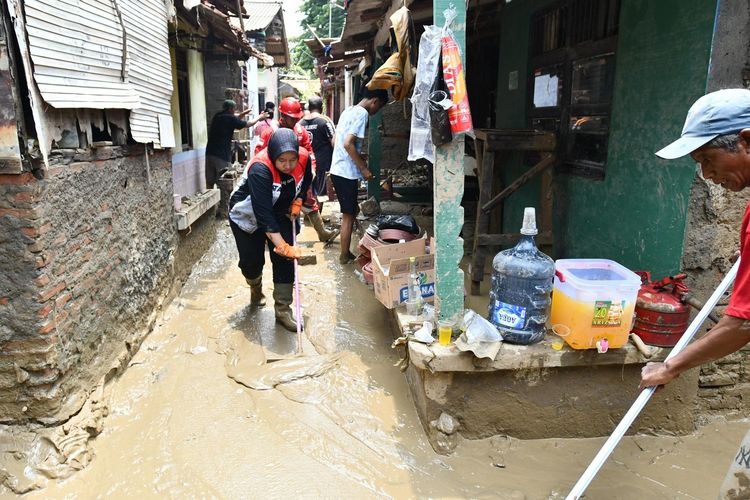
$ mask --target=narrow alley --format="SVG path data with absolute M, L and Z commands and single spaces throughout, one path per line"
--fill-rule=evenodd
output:
M 101 399 L 109 414 L 102 418 L 103 432 L 88 443 L 91 464 L 65 480 L 47 482 L 42 473 L 38 478 L 46 487 L 23 498 L 369 498 L 563 498 L 573 478 L 599 446 L 603 439 L 552 439 L 525 441 L 500 436 L 480 441 L 462 441 L 453 456 L 440 456 L 431 449 L 416 414 L 405 378 L 394 365 L 399 354 L 390 348 L 392 331 L 386 309 L 376 302 L 364 283 L 336 261 L 337 250 L 314 243 L 319 264 L 301 268 L 306 320 L 304 356 L 265 364 L 262 343 L 269 352 L 294 352 L 295 335 L 274 327 L 272 309 L 253 310 L 249 305 L 249 290 L 236 266 L 236 251 L 228 228 L 223 227 L 215 244 L 194 269 L 180 296 L 167 308 L 122 377 L 105 387 Z M 725 454 L 746 430 L 746 422 L 715 423 L 703 427 L 694 435 L 682 437 L 627 437 L 592 487 L 586 498 L 709 498 L 718 487 L 729 459 Z M 305 228 L 301 238 L 309 247 L 315 233 Z

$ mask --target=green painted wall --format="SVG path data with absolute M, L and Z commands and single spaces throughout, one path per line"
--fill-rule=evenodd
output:
M 526 113 L 527 80 L 529 71 L 528 58 L 530 35 L 530 20 L 532 13 L 553 3 L 558 0 L 523 0 L 504 4 L 501 20 L 500 56 L 498 82 L 498 102 L 496 114 L 496 127 L 500 129 L 508 129 L 529 128 Z M 539 207 L 540 179 L 532 180 L 506 200 L 503 209 L 503 231 L 508 232 L 519 232 L 523 219 L 523 211 L 526 206 Z M 521 175 L 527 169 L 523 165 L 523 156 L 518 153 L 508 154 L 504 157 L 498 156 L 498 160 L 502 166 L 502 181 L 505 186 Z M 509 89 L 510 72 L 518 72 L 518 84 L 515 90 Z
M 653 155 L 655 151 L 678 137 L 688 108 L 705 90 L 716 2 L 705 0 L 622 0 L 608 161 L 604 181 L 598 181 L 565 175 L 556 176 L 555 227 L 557 258 L 611 258 L 632 269 L 650 269 L 657 277 L 678 271 L 682 253 L 687 210 L 694 173 L 693 163 L 689 158 L 672 162 L 661 161 Z M 501 46 L 498 115 L 499 127 L 527 126 L 525 114 L 525 94 L 529 15 L 544 2 L 528 2 L 509 3 L 504 12 L 504 38 L 518 36 Z M 520 220 L 524 202 L 536 205 L 538 186 L 531 186 L 508 202 L 504 220 Z M 516 65 L 519 69 L 519 91 L 507 91 L 507 71 Z

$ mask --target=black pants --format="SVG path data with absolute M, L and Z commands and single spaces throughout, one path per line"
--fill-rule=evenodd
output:
M 313 181 L 313 193 L 316 197 L 319 196 L 323 196 L 327 195 L 326 180 L 327 174 L 330 169 L 330 165 L 328 168 L 321 168 L 321 164 L 318 164 L 318 168 L 315 179 Z
M 244 277 L 248 279 L 254 279 L 261 276 L 265 262 L 265 245 L 269 250 L 273 271 L 273 283 L 290 284 L 294 282 L 294 266 L 293 261 L 274 253 L 275 246 L 262 230 L 258 230 L 251 234 L 246 233 L 230 219 L 230 226 L 233 233 L 239 254 L 239 262 L 238 266 L 241 270 Z M 279 221 L 281 235 L 287 243 L 292 244 L 292 222 L 288 219 L 284 218 Z

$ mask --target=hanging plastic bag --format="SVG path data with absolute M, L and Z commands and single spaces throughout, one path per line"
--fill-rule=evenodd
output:
M 443 75 L 454 105 L 449 111 L 450 124 L 453 134 L 472 132 L 473 127 L 461 54 L 452 32 L 449 27 L 456 17 L 455 8 L 450 8 L 445 11 L 446 22 L 441 39 L 442 51 L 442 65 Z
M 437 73 L 431 94 L 428 101 L 431 126 L 431 138 L 434 146 L 439 146 L 451 142 L 453 138 L 448 111 L 453 105 L 446 87 L 441 68 L 441 64 L 439 64 Z
M 412 162 L 422 158 L 434 164 L 434 148 L 431 136 L 431 126 L 428 100 L 433 87 L 438 67 L 441 48 L 441 42 L 442 30 L 436 26 L 425 26 L 425 31 L 421 36 L 419 44 L 419 53 L 414 90 L 410 100 L 412 104 L 412 112 L 409 147 L 407 159 Z

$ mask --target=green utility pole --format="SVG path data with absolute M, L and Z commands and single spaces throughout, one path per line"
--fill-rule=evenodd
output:
M 461 202 L 464 190 L 464 134 L 454 136 L 453 142 L 436 148 L 433 175 L 434 208 L 436 249 L 436 268 L 435 272 L 436 292 L 436 308 L 440 319 L 458 320 L 464 313 L 464 272 L 458 267 L 463 255 L 463 239 L 459 237 L 464 221 L 464 214 Z M 455 7 L 457 16 L 451 27 L 461 54 L 465 73 L 466 69 L 465 40 L 466 18 L 465 2 L 460 1 L 456 3 L 449 0 L 433 0 L 433 18 L 435 26 L 443 26 L 445 22 L 444 11 L 450 7 Z

